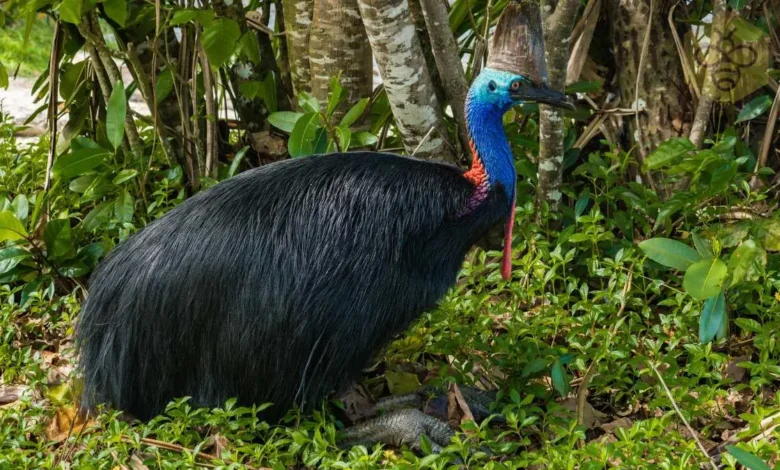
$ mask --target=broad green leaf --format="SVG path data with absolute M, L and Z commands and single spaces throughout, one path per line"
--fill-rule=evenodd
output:
M 317 135 L 317 132 L 321 127 L 319 115 L 315 113 L 309 113 L 300 118 L 296 123 L 291 133 L 288 143 L 288 148 L 289 152 L 292 157 L 299 157 L 312 155 L 314 151 L 314 141 Z
M 110 217 L 113 210 L 114 201 L 106 201 L 93 208 L 84 218 L 82 222 L 82 227 L 88 231 L 93 231 L 109 220 Z
M 683 286 L 688 293 L 693 297 L 699 300 L 704 300 L 715 296 L 722 291 L 728 272 L 728 267 L 723 261 L 717 258 L 712 258 L 699 261 L 688 268 L 685 274 L 683 282 Z
M 732 278 L 730 286 L 735 286 L 744 280 L 751 267 L 759 254 L 759 248 L 753 240 L 746 240 L 735 249 L 730 258 L 728 268 Z
M 72 233 L 69 219 L 55 219 L 48 222 L 44 230 L 43 237 L 50 257 L 59 258 L 73 252 Z
M 125 128 L 125 121 L 127 109 L 127 99 L 125 91 L 121 81 L 116 81 L 107 106 L 106 127 L 106 133 L 109 141 L 115 150 L 121 145 L 124 138 Z
M 366 147 L 374 145 L 378 142 L 378 138 L 370 132 L 366 131 L 361 131 L 356 133 L 351 137 L 358 142 L 360 147 Z
M 744 106 L 741 110 L 735 123 L 751 120 L 765 113 L 772 105 L 773 102 L 769 95 L 763 95 L 753 99 Z
M 590 201 L 590 195 L 584 192 L 578 199 L 575 205 L 575 217 L 580 217 L 585 211 Z
M 385 372 L 385 378 L 391 394 L 396 395 L 411 393 L 419 389 L 420 385 L 417 375 L 413 373 L 389 370 Z
M 86 79 L 85 66 L 86 68 L 87 60 L 63 65 L 63 70 L 59 82 L 59 94 L 63 100 L 68 101 L 72 99 L 75 93 Z
M 112 180 L 112 183 L 117 185 L 125 182 L 131 179 L 137 175 L 137 170 L 131 169 L 126 169 L 119 172 L 116 177 Z
M 127 9 L 126 0 L 104 0 L 104 9 L 107 16 L 118 24 L 123 27 L 126 25 Z
M 263 83 L 255 80 L 251 80 L 239 83 L 239 91 L 242 96 L 249 99 L 253 99 L 259 96 L 263 96 Z
M 83 0 L 63 0 L 59 8 L 59 15 L 61 20 L 70 23 L 78 25 L 81 21 L 83 13 Z
M 27 283 L 22 289 L 20 305 L 22 307 L 26 306 L 31 295 L 38 290 L 46 279 L 46 276 L 38 276 L 33 280 Z
M 526 364 L 523 369 L 521 373 L 522 377 L 528 377 L 543 370 L 547 367 L 547 362 L 543 359 L 537 357 Z M 519 397 L 518 402 L 519 404 Z
M 1 29 L 4 25 L 5 27 L 6 18 L 5 14 L 1 9 L 0 11 L 0 27 Z
M 750 452 L 742 449 L 733 445 L 726 447 L 727 451 L 743 466 L 750 470 L 771 470 L 770 466 L 759 458 Z
M 240 26 L 234 21 L 227 18 L 221 18 L 208 25 L 201 34 L 201 43 L 212 67 L 217 68 L 225 64 L 232 54 L 241 35 Z
M 780 251 L 780 221 L 771 219 L 766 220 L 756 227 L 755 231 L 755 235 L 759 240 L 764 249 L 768 251 Z
M 339 125 L 350 126 L 359 119 L 362 115 L 369 101 L 369 98 L 363 98 L 354 105 L 347 111 L 341 120 Z
M 270 124 L 285 132 L 291 133 L 296 123 L 305 114 L 288 111 L 279 111 L 269 115 L 268 120 Z
M 738 326 L 744 330 L 749 331 L 755 333 L 760 333 L 764 330 L 762 324 L 757 321 L 753 319 L 745 318 L 738 318 L 734 320 Z
M 14 199 L 11 205 L 17 217 L 20 221 L 24 221 L 27 217 L 29 213 L 29 202 L 27 198 L 24 194 L 18 194 Z
M 237 152 L 229 168 L 228 173 L 228 177 L 234 176 L 241 162 L 245 156 L 250 147 L 249 146 L 245 146 Z
M 169 25 L 174 26 L 179 25 L 191 21 L 195 21 L 199 23 L 204 27 L 209 25 L 213 22 L 214 16 L 214 12 L 209 10 L 193 9 L 183 9 L 175 11 Z
M 1 60 L 0 63 L 0 88 L 7 88 L 9 85 L 9 79 L 7 71 L 5 67 L 2 62 Z
M 54 172 L 63 178 L 69 178 L 80 175 L 100 165 L 110 153 L 106 149 L 83 148 L 78 150 L 74 150 L 69 154 L 59 157 L 54 164 Z
M 561 361 L 557 360 L 553 365 L 551 371 L 551 377 L 553 386 L 560 396 L 566 396 L 569 390 L 569 382 L 567 378 Z
M 694 249 L 683 243 L 678 241 L 666 238 L 653 238 L 641 242 L 638 246 L 645 254 L 649 258 L 665 266 L 684 271 L 701 259 L 700 255 Z
M 241 55 L 255 65 L 259 65 L 261 60 L 261 55 L 258 42 L 254 32 L 252 31 L 248 31 L 242 35 L 239 41 L 239 50 Z
M 89 271 L 89 267 L 83 262 L 79 260 L 72 260 L 63 265 L 59 267 L 58 271 L 64 276 L 69 277 L 78 277 L 86 275 Z
M 309 94 L 305 92 L 301 92 L 298 97 L 300 108 L 309 113 L 320 113 L 320 104 L 318 100 Z
M 726 319 L 725 295 L 722 291 L 714 297 L 707 299 L 704 303 L 700 319 L 699 328 L 699 338 L 701 344 L 706 344 L 713 340 L 722 328 Z
M 647 158 L 644 165 L 650 170 L 654 170 L 671 164 L 687 153 L 695 149 L 693 143 L 688 138 L 674 138 L 666 141 L 660 144 Z
M 15 246 L 0 250 L 0 274 L 4 274 L 10 271 L 22 261 L 31 257 L 32 255 L 26 250 L 20 247 Z
M 338 140 L 340 148 L 342 152 L 347 152 L 350 146 L 352 133 L 348 127 L 343 125 L 339 125 L 335 130 L 336 136 Z
M 325 128 L 319 127 L 316 132 L 314 139 L 312 143 L 312 154 L 315 155 L 322 154 L 328 151 L 329 143 L 328 134 Z
M 27 232 L 22 224 L 13 212 L 7 211 L 2 211 L 0 214 L 0 241 L 25 239 L 27 236 Z
M 115 212 L 115 217 L 122 223 L 131 223 L 133 218 L 134 208 L 134 199 L 130 193 L 125 190 L 117 197 L 114 208 Z
M 734 16 L 729 21 L 729 26 L 734 28 L 735 36 L 739 39 L 750 42 L 757 41 L 764 37 L 766 34 L 764 30 L 739 16 Z

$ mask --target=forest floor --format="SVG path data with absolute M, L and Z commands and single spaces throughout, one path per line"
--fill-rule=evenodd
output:
M 470 255 L 458 283 L 437 309 L 426 314 L 378 358 L 375 366 L 365 373 L 364 386 L 375 398 L 414 390 L 423 385 L 438 387 L 455 399 L 454 383 L 498 390 L 493 419 L 473 424 L 466 407 L 458 404 L 449 410 L 460 433 L 439 455 L 378 446 L 341 450 L 336 444 L 336 432 L 368 409 L 364 403 L 323 403 L 319 412 L 302 416 L 292 410 L 281 426 L 258 420 L 258 410 L 227 405 L 215 410 L 192 408 L 184 399 L 171 404 L 164 415 L 142 424 L 108 410 L 86 421 L 75 415 L 79 385 L 71 335 L 84 295 L 86 277 L 63 264 L 63 277 L 40 280 L 34 257 L 13 258 L 15 246 L 0 251 L 0 290 L 0 469 L 91 468 L 459 468 L 461 460 L 469 468 L 729 468 L 738 468 L 737 459 L 757 470 L 780 464 L 780 343 L 776 335 L 780 328 L 780 220 L 771 217 L 752 221 L 764 231 L 713 223 L 695 229 L 732 265 L 741 257 L 732 248 L 752 236 L 766 247 L 742 269 L 743 283 L 727 291 L 728 332 L 712 342 L 700 342 L 703 303 L 683 291 L 683 274 L 648 260 L 632 241 L 614 235 L 620 212 L 607 219 L 594 202 L 610 205 L 602 199 L 577 203 L 581 214 L 561 232 L 537 226 L 531 204 L 519 204 L 513 281 L 500 279 L 496 253 L 477 250 Z M 0 129 L 4 138 L 0 143 L 0 203 L 23 223 L 31 217 L 46 156 L 46 139 L 23 147 L 14 139 L 14 126 L 7 120 Z M 79 231 L 87 220 L 81 216 L 92 203 L 65 187 L 51 211 L 76 222 L 68 239 L 78 254 L 123 235 L 110 220 L 90 231 Z M 157 193 L 175 194 L 179 189 L 168 176 L 154 180 Z M 681 225 L 676 233 L 689 236 L 681 242 L 690 245 L 693 226 Z M 140 227 L 152 218 L 136 212 L 134 223 Z M 12 275 L 23 266 L 32 267 L 31 275 Z

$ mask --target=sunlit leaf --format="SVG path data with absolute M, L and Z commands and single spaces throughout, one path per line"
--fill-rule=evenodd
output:
M 74 24 L 78 24 L 81 22 L 83 13 L 83 0 L 63 0 L 59 7 L 59 16 L 62 21 Z
M 759 254 L 759 248 L 753 240 L 746 240 L 736 248 L 732 254 L 728 264 L 729 271 L 732 275 L 731 286 L 737 285 L 744 280 Z
M 725 294 L 721 291 L 717 296 L 707 299 L 704 303 L 700 319 L 699 328 L 699 339 L 702 344 L 708 343 L 714 339 L 726 320 Z
M 201 34 L 201 42 L 212 67 L 216 68 L 224 65 L 233 53 L 241 33 L 239 25 L 233 20 L 226 18 L 221 18 L 208 25 Z
M 363 98 L 350 108 L 341 119 L 340 124 L 346 126 L 350 126 L 359 119 L 362 115 L 369 101 L 368 98 Z
M 702 260 L 690 266 L 687 270 L 684 277 L 683 284 L 686 291 L 696 299 L 703 300 L 716 296 L 723 288 L 728 272 L 727 265 L 721 260 L 716 258 Z
M 767 111 L 771 107 L 773 102 L 771 97 L 767 95 L 762 95 L 753 99 L 742 107 L 737 118 L 736 123 L 737 123 L 754 119 Z
M 104 9 L 107 16 L 121 26 L 124 27 L 126 23 L 127 13 L 127 9 L 126 0 L 105 0 L 103 6 L 104 4 Z
M 106 125 L 106 133 L 109 141 L 115 150 L 121 145 L 124 138 L 125 130 L 125 121 L 127 109 L 127 99 L 125 91 L 121 81 L 116 81 L 107 106 Z
M 15 267 L 22 261 L 31 257 L 30 252 L 23 248 L 14 246 L 0 250 L 0 274 L 5 274 Z
M 9 211 L 2 211 L 0 214 L 0 241 L 25 239 L 27 236 L 27 232 L 22 224 L 14 213 Z
M 694 249 L 683 243 L 678 241 L 666 238 L 653 238 L 644 241 L 639 244 L 639 248 L 651 259 L 665 266 L 684 271 L 693 264 L 699 261 L 701 257 Z
M 268 116 L 269 123 L 281 130 L 287 132 L 291 132 L 300 118 L 304 116 L 304 114 L 290 111 L 278 111 Z
M 742 465 L 751 470 L 771 470 L 770 466 L 752 453 L 732 445 L 726 447 L 727 451 Z
M 670 165 L 675 162 L 681 157 L 696 148 L 688 138 L 675 138 L 663 142 L 649 155 L 645 161 L 645 165 L 648 169 L 653 170 Z
M 296 123 L 291 133 L 288 143 L 288 148 L 289 152 L 292 157 L 298 157 L 312 155 L 314 152 L 314 142 L 317 136 L 317 132 L 321 127 L 319 115 L 315 113 L 309 113 L 300 118 Z

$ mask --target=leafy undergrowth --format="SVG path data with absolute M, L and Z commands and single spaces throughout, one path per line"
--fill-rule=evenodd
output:
M 742 183 L 749 177 L 727 135 L 712 151 L 688 154 L 691 160 L 717 158 L 716 165 L 676 162 L 696 169 L 690 191 L 681 192 L 664 202 L 636 183 L 622 183 L 617 175 L 626 163 L 625 156 L 615 151 L 592 155 L 574 169 L 569 197 L 577 204 L 563 211 L 561 231 L 538 226 L 531 204 L 518 204 L 513 278 L 508 284 L 499 277 L 498 253 L 475 251 L 469 257 L 460 280 L 438 309 L 425 315 L 402 337 L 392 344 L 366 376 L 365 385 L 376 397 L 415 389 L 421 384 L 445 386 L 453 382 L 499 390 L 493 411 L 506 421 L 463 422 L 456 438 L 438 455 L 378 446 L 343 450 L 336 446 L 336 432 L 344 426 L 337 402 L 324 403 L 318 412 L 302 417 L 291 411 L 284 425 L 271 425 L 257 418 L 258 410 L 228 404 L 216 410 L 194 409 L 184 399 L 172 403 L 165 414 L 143 424 L 108 410 L 85 423 L 74 413 L 78 388 L 71 336 L 89 270 L 112 245 L 182 201 L 181 174 L 158 158 L 147 172 L 145 163 L 109 159 L 89 167 L 69 156 L 59 158 L 82 166 L 57 167 L 54 187 L 45 197 L 40 190 L 47 144 L 17 149 L 9 125 L 0 128 L 0 222 L 24 233 L 14 237 L 0 230 L 7 244 L 0 252 L 0 372 L 0 468 L 303 468 L 529 468 L 694 468 L 712 463 L 738 469 L 737 459 L 758 469 L 780 464 L 780 394 L 780 343 L 775 332 L 780 331 L 780 225 L 770 201 Z M 49 229 L 37 230 L 41 205 L 50 205 Z M 86 138 L 73 153 L 94 149 Z M 653 238 L 652 247 L 638 243 Z M 704 264 L 718 267 L 699 272 Z
M 48 68 L 53 32 L 53 24 L 46 21 L 33 21 L 28 38 L 25 42 L 26 28 L 26 18 L 11 22 L 12 20 L 3 16 L 1 20 L 5 20 L 9 24 L 0 25 L 0 63 L 4 64 L 9 75 L 14 75 L 17 66 L 19 75 L 33 78 Z

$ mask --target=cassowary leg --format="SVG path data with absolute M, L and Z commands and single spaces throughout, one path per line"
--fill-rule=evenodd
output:
M 369 421 L 347 429 L 341 433 L 339 445 L 345 449 L 357 445 L 364 445 L 369 446 L 375 443 L 382 443 L 397 447 L 406 445 L 415 450 L 420 450 L 421 436 L 426 436 L 431 442 L 432 451 L 436 453 L 440 452 L 442 447 L 446 446 L 454 435 L 453 431 L 446 423 L 425 414 L 418 408 L 396 410 Z

